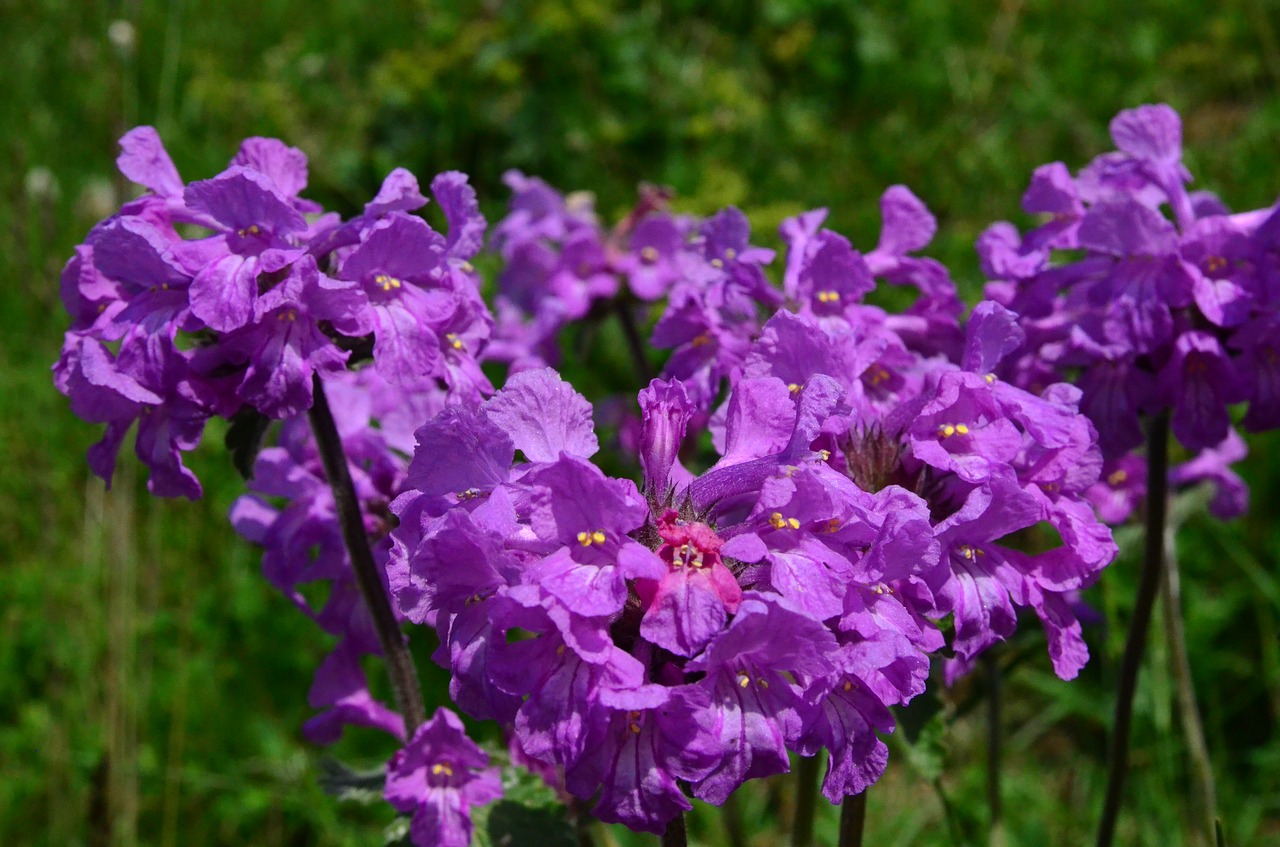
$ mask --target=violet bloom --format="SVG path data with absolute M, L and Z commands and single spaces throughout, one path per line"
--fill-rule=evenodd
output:
M 420 219 L 401 213 L 392 213 L 370 229 L 361 243 L 347 255 L 338 272 L 339 277 L 359 282 L 368 297 L 373 318 L 375 364 L 388 380 L 410 387 L 441 371 L 441 349 L 436 327 L 451 315 L 455 307 L 453 293 L 437 285 L 435 272 L 444 249 L 444 239 Z
M 705 720 L 713 729 L 723 755 L 713 771 L 694 785 L 694 796 L 719 806 L 744 780 L 789 771 L 786 748 L 796 741 L 825 689 L 817 685 L 803 687 L 783 674 L 790 673 L 814 680 L 826 679 L 834 670 L 835 638 L 826 628 L 779 598 L 753 592 L 746 595 L 732 622 L 687 668 L 707 673 L 699 685 L 711 695 Z
M 369 691 L 364 672 L 359 663 L 360 651 L 343 642 L 321 663 L 307 697 L 309 705 L 323 711 L 303 724 L 303 734 L 312 743 L 326 745 L 336 743 L 347 725 L 364 726 L 382 730 L 403 742 L 405 737 L 403 717 L 396 712 L 373 698 Z
M 1229 432 L 1230 422 L 1227 406 L 1247 399 L 1247 391 L 1236 369 L 1216 339 L 1207 333 L 1192 331 L 1179 336 L 1166 366 L 1159 375 L 1161 393 L 1173 410 L 1171 428 L 1177 439 L 1189 449 L 1197 451 L 1215 446 L 1225 440 Z
M 366 295 L 352 283 L 332 279 L 319 272 L 312 257 L 306 256 L 292 265 L 285 279 L 258 297 L 253 322 L 224 336 L 220 352 L 247 364 L 237 392 L 241 398 L 268 417 L 281 418 L 301 414 L 312 406 L 312 373 L 330 376 L 343 372 L 349 354 L 337 348 L 318 325 L 326 320 L 338 331 L 355 338 L 369 330 Z
M 60 360 L 53 367 L 56 388 L 71 399 L 74 412 L 85 421 L 108 424 L 103 439 L 89 449 L 88 460 L 91 471 L 110 484 L 118 451 L 133 422 L 137 420 L 136 455 L 149 469 L 148 489 L 158 496 L 198 499 L 203 491 L 194 474 L 182 462 L 180 454 L 196 448 L 209 417 L 218 412 L 230 414 L 225 396 L 217 385 L 199 377 L 191 368 L 188 355 L 163 342 L 137 336 L 124 343 L 115 357 L 98 340 L 68 332 Z
M 707 699 L 704 690 L 690 686 L 674 687 L 647 685 L 628 691 L 603 691 L 600 699 L 608 711 L 606 721 L 600 723 L 591 741 L 595 754 L 584 758 L 566 773 L 568 788 L 582 797 L 593 793 L 596 785 L 601 785 L 600 799 L 591 812 L 602 821 L 622 823 L 635 830 L 661 834 L 670 820 L 693 807 L 678 782 L 701 780 L 715 766 L 721 752 L 702 721 L 688 719 L 690 714 L 705 706 Z
M 675 220 L 666 215 L 649 215 L 637 224 L 630 236 L 630 250 L 618 263 L 620 270 L 626 273 L 631 291 L 641 300 L 652 301 L 664 296 L 683 275 L 688 260 L 685 255 L 686 235 Z
M 186 206 L 209 217 L 221 235 L 217 236 L 223 252 L 196 275 L 190 286 L 191 311 L 211 328 L 220 331 L 234 330 L 246 324 L 252 317 L 258 293 L 258 275 L 283 270 L 305 252 L 296 245 L 296 237 L 306 230 L 306 222 L 289 197 L 282 193 L 271 178 L 254 169 L 237 165 L 215 178 L 190 184 L 183 193 Z
M 1213 492 L 1209 507 L 1210 513 L 1222 520 L 1228 520 L 1244 515 L 1248 511 L 1249 495 L 1247 486 L 1238 474 L 1231 470 L 1231 465 L 1242 460 L 1247 456 L 1248 450 L 1243 438 L 1234 430 L 1230 430 L 1227 437 L 1220 445 L 1204 450 L 1197 456 L 1170 469 L 1169 480 L 1171 485 L 1182 486 L 1205 482 L 1211 484 Z
M 391 805 L 403 814 L 411 814 L 410 838 L 417 847 L 468 847 L 472 835 L 471 808 L 498 800 L 503 794 L 498 768 L 487 767 L 490 758 L 467 736 L 460 720 L 453 712 L 442 708 L 429 720 L 418 728 L 413 737 L 388 763 L 384 797 Z

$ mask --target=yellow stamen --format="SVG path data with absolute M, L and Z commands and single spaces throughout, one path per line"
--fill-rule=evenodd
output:
M 737 254 L 736 250 L 733 248 L 727 248 L 724 252 L 724 256 L 726 260 L 732 260 L 736 258 Z
M 969 428 L 964 424 L 957 424 L 955 427 L 955 432 L 958 434 L 965 435 L 969 433 Z
M 1107 479 L 1108 484 L 1113 487 L 1118 487 L 1127 481 L 1128 475 L 1126 471 L 1122 469 L 1117 469 L 1108 476 Z
M 656 248 L 651 245 L 643 247 L 640 251 L 640 255 L 642 260 L 647 263 L 654 263 L 658 258 L 659 254 Z
M 454 333 L 446 333 L 446 339 L 452 348 L 460 351 L 465 349 L 465 343 Z
M 997 380 L 997 376 L 993 373 L 988 373 L 983 376 L 984 381 L 990 384 L 994 384 Z
M 956 433 L 956 427 L 949 424 L 939 426 L 938 431 L 939 435 L 944 438 L 950 437 Z
M 739 679 L 739 687 L 746 688 L 750 684 L 750 680 L 748 675 L 743 672 L 738 673 Z
M 817 291 L 816 297 L 821 303 L 834 303 L 840 301 L 840 295 L 837 291 L 830 290 Z
M 791 383 L 788 385 L 788 389 L 791 394 L 798 394 L 802 389 L 802 384 L 795 383 Z
M 715 268 L 720 269 L 724 267 L 724 261 L 718 258 L 713 258 L 710 262 L 711 266 Z

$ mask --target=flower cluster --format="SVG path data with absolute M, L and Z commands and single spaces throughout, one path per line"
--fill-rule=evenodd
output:
M 155 494 L 199 496 L 199 483 L 181 461 L 212 416 L 283 420 L 231 515 L 235 530 L 264 547 L 265 577 L 337 642 L 313 683 L 308 737 L 328 744 L 350 723 L 406 737 L 404 719 L 371 697 L 359 662 L 390 644 L 365 607 L 308 416 L 317 383 L 326 386 L 376 565 L 401 621 L 435 628 L 455 705 L 509 730 L 513 756 L 596 803 L 599 818 L 658 833 L 696 797 L 718 805 L 746 780 L 788 770 L 790 753 L 828 756 L 823 792 L 834 802 L 863 790 L 884 772 L 893 708 L 923 692 L 934 654 L 945 657 L 948 679 L 1015 630 L 1020 608 L 1041 619 L 1056 673 L 1070 679 L 1087 661 L 1076 597 L 1116 554 L 1093 503 L 1110 519 L 1132 508 L 1140 459 L 1103 452 L 1128 436 L 1100 433 L 1115 374 L 1164 373 L 1182 391 L 1186 367 L 1235 368 L 1204 357 L 1204 339 L 1259 357 L 1267 257 L 1251 254 L 1251 282 L 1195 288 L 1178 304 L 1150 298 L 1188 258 L 1099 248 L 1109 227 L 1183 245 L 1143 215 L 1182 186 L 1180 165 L 1140 152 L 1140 132 L 1120 132 L 1128 151 L 1078 181 L 1076 209 L 1023 239 L 999 226 L 983 238 L 984 261 L 1009 271 L 967 318 L 946 268 L 920 255 L 937 228 L 929 209 L 902 185 L 881 196 L 883 226 L 876 248 L 864 253 L 824 225 L 821 208 L 784 221 L 780 288 L 765 274 L 775 252 L 752 245 L 747 217 L 732 207 L 703 220 L 668 213 L 663 191 L 647 187 L 626 219 L 605 230 L 584 195 L 563 196 L 540 180 L 511 172 L 512 209 L 487 238 L 502 262 L 492 316 L 471 261 L 484 247 L 487 227 L 464 175 L 445 172 L 430 184 L 448 233 L 411 214 L 428 202 L 407 170 L 395 170 L 360 215 L 345 221 L 304 199 L 306 158 L 277 140 L 249 139 L 222 175 L 184 185 L 152 129 L 138 128 L 122 139 L 121 171 L 149 191 L 95 228 L 63 272 L 63 296 L 73 320 L 54 379 L 80 416 L 108 426 L 89 461 L 106 480 L 131 423 Z M 662 376 L 640 391 L 634 459 L 641 484 L 602 471 L 592 405 L 553 369 L 563 328 L 621 310 L 628 327 L 637 308 L 652 324 L 651 346 L 672 351 Z M 386 798 L 407 815 L 417 844 L 466 844 L 470 807 L 497 797 L 498 782 L 452 712 L 438 712 L 388 765 Z M 1226 468 L 1240 444 L 1215 432 L 1179 478 L 1219 481 L 1221 510 L 1237 507 L 1241 489 Z M 901 314 L 865 302 L 880 283 L 918 292 Z M 1102 375 L 1088 351 L 1125 344 L 1129 362 Z M 1261 245 L 1270 219 L 1221 217 Z M 1202 300 L 1222 306 L 1210 330 L 1185 312 Z M 1080 263 L 1049 268 L 1050 249 L 1084 248 Z M 496 393 L 479 364 L 506 363 L 507 381 Z M 1085 368 L 1084 391 L 1062 382 L 1070 368 Z M 1206 416 L 1174 413 L 1180 435 Z M 1094 308 L 1109 297 L 1119 317 Z
M 1119 113 L 1109 127 L 1117 150 L 1099 156 L 1074 176 L 1058 161 L 1036 169 L 1023 200 L 1023 209 L 1047 220 L 1024 234 L 1008 223 L 996 223 L 979 238 L 978 248 L 989 282 L 987 296 L 1018 312 L 1026 339 L 1001 367 L 1000 375 L 1028 388 L 1068 378 L 1081 389 L 1081 409 L 1096 425 L 1112 483 L 1098 492 L 1103 500 L 1120 498 L 1133 477 L 1126 455 L 1143 441 L 1141 418 L 1169 410 L 1173 434 L 1188 451 L 1204 454 L 1203 463 L 1221 462 L 1224 455 L 1242 456 L 1243 444 L 1232 432 L 1229 405 L 1248 402 L 1242 425 L 1252 432 L 1280 426 L 1280 274 L 1280 217 L 1274 207 L 1232 215 L 1212 194 L 1187 192 L 1191 176 L 1182 163 L 1181 124 L 1177 113 L 1166 105 L 1147 105 Z M 1228 515 L 1243 506 L 1236 479 L 1226 479 L 1217 511 Z
M 996 303 L 984 303 L 961 328 L 953 287 L 941 265 L 907 255 L 932 237 L 932 216 L 903 188 L 886 195 L 886 230 L 876 251 L 864 257 L 811 213 L 783 225 L 789 251 L 782 307 L 702 380 L 658 379 L 640 393 L 642 485 L 608 476 L 590 461 L 598 449 L 590 404 L 551 369 L 525 369 L 478 408 L 451 407 L 421 428 L 404 495 L 391 506 L 400 519 L 388 568 L 400 610 L 412 621 L 436 626 L 442 644 L 436 658 L 453 670 L 451 697 L 466 712 L 510 725 L 525 756 L 562 768 L 568 791 L 582 798 L 598 795 L 597 816 L 655 832 L 690 805 L 678 783 L 708 802 L 721 803 L 745 780 L 787 770 L 788 752 L 829 755 L 823 791 L 833 802 L 869 786 L 884 769 L 887 750 L 876 734 L 894 727 L 889 708 L 923 691 L 932 653 L 950 645 L 954 671 L 1016 628 L 1016 607 L 1031 607 L 1044 622 L 1056 671 L 1069 679 L 1088 658 L 1072 604 L 1115 554 L 1115 546 L 1084 498 L 1103 466 L 1094 428 L 1078 410 L 1079 392 L 1059 383 L 1036 396 L 995 377 L 994 370 L 1023 340 L 1014 315 Z M 922 294 L 911 312 L 894 318 L 861 301 L 879 276 L 916 285 Z M 685 468 L 679 454 L 705 420 L 720 458 L 700 475 Z M 734 313 L 732 301 L 700 304 L 712 322 Z M 1008 544 L 1014 533 L 1039 546 L 1035 553 Z M 714 410 L 705 407 L 724 383 L 728 398 Z
M 211 179 L 184 184 L 153 128 L 139 127 L 121 138 L 120 172 L 149 191 L 94 228 L 62 273 L 62 296 L 73 322 L 55 371 L 55 382 L 84 420 L 108 425 L 104 439 L 89 451 L 92 470 L 109 482 L 119 447 L 135 419 L 138 423 L 137 454 L 150 470 L 149 488 L 157 495 L 199 497 L 200 485 L 179 454 L 195 447 L 210 416 L 230 417 L 245 406 L 273 420 L 299 415 L 311 406 L 313 376 L 333 377 L 345 371 L 353 351 L 370 347 L 377 370 L 408 391 L 440 386 L 456 401 L 475 401 L 493 390 L 476 364 L 493 326 L 468 259 L 480 249 L 485 225 L 465 176 L 452 172 L 436 176 L 431 188 L 449 224 L 446 237 L 409 212 L 428 203 L 411 173 L 395 170 L 360 216 L 346 222 L 298 196 L 307 183 L 307 162 L 302 152 L 273 139 L 249 138 L 224 172 Z

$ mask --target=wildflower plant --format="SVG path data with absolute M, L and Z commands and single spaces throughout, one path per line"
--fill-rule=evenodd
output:
M 94 228 L 63 271 L 62 296 L 72 321 L 53 378 L 78 415 L 107 429 L 88 454 L 91 469 L 108 482 L 130 427 L 155 495 L 200 497 L 200 483 L 183 461 L 213 416 L 232 420 L 228 443 L 250 482 L 229 516 L 236 532 L 263 547 L 266 579 L 336 641 L 309 691 L 308 739 L 327 745 L 350 725 L 377 728 L 395 739 L 384 790 L 417 845 L 470 843 L 473 810 L 502 796 L 499 768 L 523 767 L 590 816 L 680 841 L 691 798 L 722 805 L 745 781 L 789 771 L 792 754 L 827 766 L 820 790 L 853 820 L 864 792 L 885 772 L 896 710 L 926 691 L 935 665 L 948 685 L 1033 614 L 1045 631 L 1053 670 L 1071 680 L 1087 661 L 1080 597 L 1117 554 L 1110 530 L 1143 498 L 1140 416 L 1171 415 L 1173 432 L 1195 456 L 1172 472 L 1173 483 L 1217 482 L 1219 515 L 1243 509 L 1244 492 L 1227 465 L 1244 454 L 1227 405 L 1248 400 L 1247 428 L 1272 427 L 1274 224 L 1270 210 L 1230 216 L 1206 196 L 1187 194 L 1173 110 L 1145 106 L 1115 119 L 1117 147 L 1073 178 L 1060 164 L 1038 170 L 1023 205 L 1051 219 L 1025 235 L 998 223 L 979 240 L 989 297 L 967 312 L 946 267 L 919 254 L 936 234 L 936 219 L 904 185 L 884 192 L 879 242 L 865 253 L 826 227 L 822 208 L 783 221 L 784 258 L 753 244 L 747 216 L 731 207 L 704 219 L 670 213 L 666 190 L 645 186 L 632 213 L 606 227 L 585 195 L 563 195 L 537 178 L 510 172 L 511 212 L 490 230 L 464 174 L 444 172 L 429 183 L 446 225 L 440 232 L 415 213 L 429 202 L 412 173 L 394 170 L 360 215 L 345 221 L 305 199 L 307 158 L 278 140 L 250 138 L 219 176 L 184 184 L 152 128 L 133 129 L 121 141 L 120 171 L 146 191 Z M 559 373 L 566 327 L 617 319 L 637 372 L 616 437 L 596 431 L 597 408 Z M 454 707 L 476 721 L 496 721 L 504 743 L 484 751 L 447 708 L 427 720 L 404 626 L 431 629 Z M 369 654 L 385 659 L 396 703 L 371 696 L 361 658 Z M 866 302 L 878 286 L 905 287 L 914 299 L 899 313 Z M 498 267 L 491 306 L 472 260 L 487 249 Z M 670 351 L 659 374 L 648 373 L 657 351 Z M 303 587 L 327 582 L 323 604 Z

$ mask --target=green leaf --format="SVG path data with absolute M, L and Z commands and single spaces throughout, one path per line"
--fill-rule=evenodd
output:
M 336 759 L 324 758 L 319 761 L 320 774 L 319 781 L 321 788 L 328 794 L 342 800 L 368 805 L 384 802 L 383 793 L 386 777 L 385 770 L 381 768 L 367 771 L 356 771 Z
M 577 843 L 573 827 L 568 820 L 563 807 L 531 807 L 509 800 L 502 800 L 488 808 L 484 827 L 477 826 L 477 833 L 483 833 L 482 846 L 485 842 L 492 847 L 574 847 Z
M 384 847 L 413 847 L 410 838 L 410 818 L 405 816 L 399 816 L 384 828 Z

